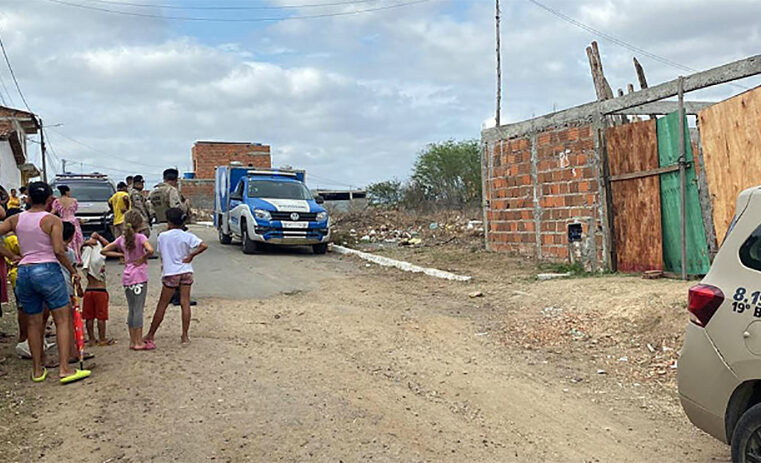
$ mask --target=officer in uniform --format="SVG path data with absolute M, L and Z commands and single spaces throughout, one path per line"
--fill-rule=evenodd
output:
M 138 211 L 141 215 L 143 219 L 143 228 L 137 232 L 144 234 L 146 237 L 150 237 L 151 232 L 151 228 L 150 228 L 153 215 L 151 204 L 143 193 L 144 185 L 144 178 L 140 175 L 133 176 L 133 183 L 132 188 L 129 189 L 130 201 L 133 209 Z

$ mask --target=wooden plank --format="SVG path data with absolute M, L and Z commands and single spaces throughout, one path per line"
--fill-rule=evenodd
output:
M 656 124 L 653 119 L 610 128 L 606 132 L 606 139 L 611 179 L 631 175 L 635 177 L 617 181 L 611 184 L 617 269 L 624 272 L 639 272 L 647 270 L 662 269 L 663 262 L 661 236 L 661 212 L 659 180 L 657 175 L 640 176 L 642 172 L 652 171 L 658 168 L 658 144 L 656 134 Z
M 707 243 L 699 199 L 691 145 L 685 142 L 685 159 L 689 163 L 685 171 L 685 177 L 686 261 L 686 275 L 704 275 L 710 267 Z M 659 176 L 661 187 L 661 202 L 662 232 L 664 271 L 682 273 L 681 250 L 681 227 L 680 172 L 670 172 Z M 680 126 L 679 113 L 673 113 L 657 120 L 658 150 L 660 166 L 670 166 L 679 161 L 680 156 L 679 135 L 680 127 L 683 132 L 688 131 L 685 118 Z
M 761 105 L 761 86 L 699 112 L 699 127 L 708 189 L 713 205 L 713 220 L 718 242 L 722 242 L 735 212 L 735 206 L 738 194 L 745 189 L 761 183 Z
M 620 181 L 633 179 L 646 177 L 658 175 L 665 173 L 677 171 L 679 170 L 679 165 L 672 165 L 649 170 L 645 171 L 634 172 L 617 175 L 610 178 L 610 181 Z
M 535 131 L 539 132 L 548 128 L 585 120 L 591 120 L 597 114 L 611 114 L 615 112 L 672 97 L 677 95 L 678 91 L 677 79 L 670 81 L 617 98 L 598 102 L 592 102 L 517 123 L 482 130 L 482 139 L 486 142 L 502 139 L 507 139 Z M 754 56 L 690 75 L 684 78 L 684 91 L 688 92 L 756 75 L 761 74 L 761 55 Z

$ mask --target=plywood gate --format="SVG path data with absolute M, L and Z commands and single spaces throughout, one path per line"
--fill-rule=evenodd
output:
M 714 225 L 718 242 L 722 242 L 735 212 L 736 199 L 740 192 L 747 188 L 761 184 L 761 86 L 702 110 L 699 114 L 699 126 L 703 148 L 704 162 L 709 191 L 712 200 Z
M 643 177 L 611 181 L 617 269 L 624 272 L 635 272 L 653 269 L 662 269 L 663 262 L 661 230 L 661 208 L 659 175 L 652 175 Z M 658 147 L 655 119 L 609 128 L 606 132 L 606 141 L 611 177 L 653 170 L 659 168 Z

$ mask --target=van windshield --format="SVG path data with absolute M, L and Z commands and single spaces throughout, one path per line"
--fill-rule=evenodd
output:
M 312 193 L 301 183 L 290 181 L 264 180 L 250 180 L 248 188 L 248 196 L 253 197 L 279 199 L 307 200 L 312 199 Z
M 68 185 L 71 189 L 71 195 L 80 202 L 107 202 L 109 198 L 113 195 L 115 191 L 112 185 L 105 183 L 67 182 L 69 183 L 61 183 Z

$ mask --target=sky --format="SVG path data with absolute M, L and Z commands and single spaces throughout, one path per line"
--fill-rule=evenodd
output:
M 190 150 L 196 140 L 260 142 L 272 146 L 273 165 L 307 169 L 310 187 L 333 188 L 363 187 L 372 182 L 409 177 L 416 156 L 431 142 L 477 138 L 495 112 L 494 0 L 43 0 L 0 0 L 0 34 L 20 87 L 32 111 L 44 119 L 52 172 L 60 172 L 63 158 L 71 171 L 102 171 L 116 178 L 139 173 L 156 182 L 163 168 L 176 165 L 183 173 L 191 169 Z M 761 53 L 761 1 L 743 0 L 540 0 L 542 6 L 628 44 L 628 48 L 562 19 L 529 0 L 502 0 L 503 123 L 513 122 L 591 101 L 595 96 L 584 48 L 594 39 L 599 42 L 606 75 L 614 90 L 636 80 L 631 57 L 638 56 L 651 84 Z M 718 101 L 761 83 L 757 77 L 688 95 L 688 99 Z M 7 67 L 0 61 L 0 94 L 9 106 L 24 108 Z M 40 164 L 39 146 L 32 144 L 34 162 Z

